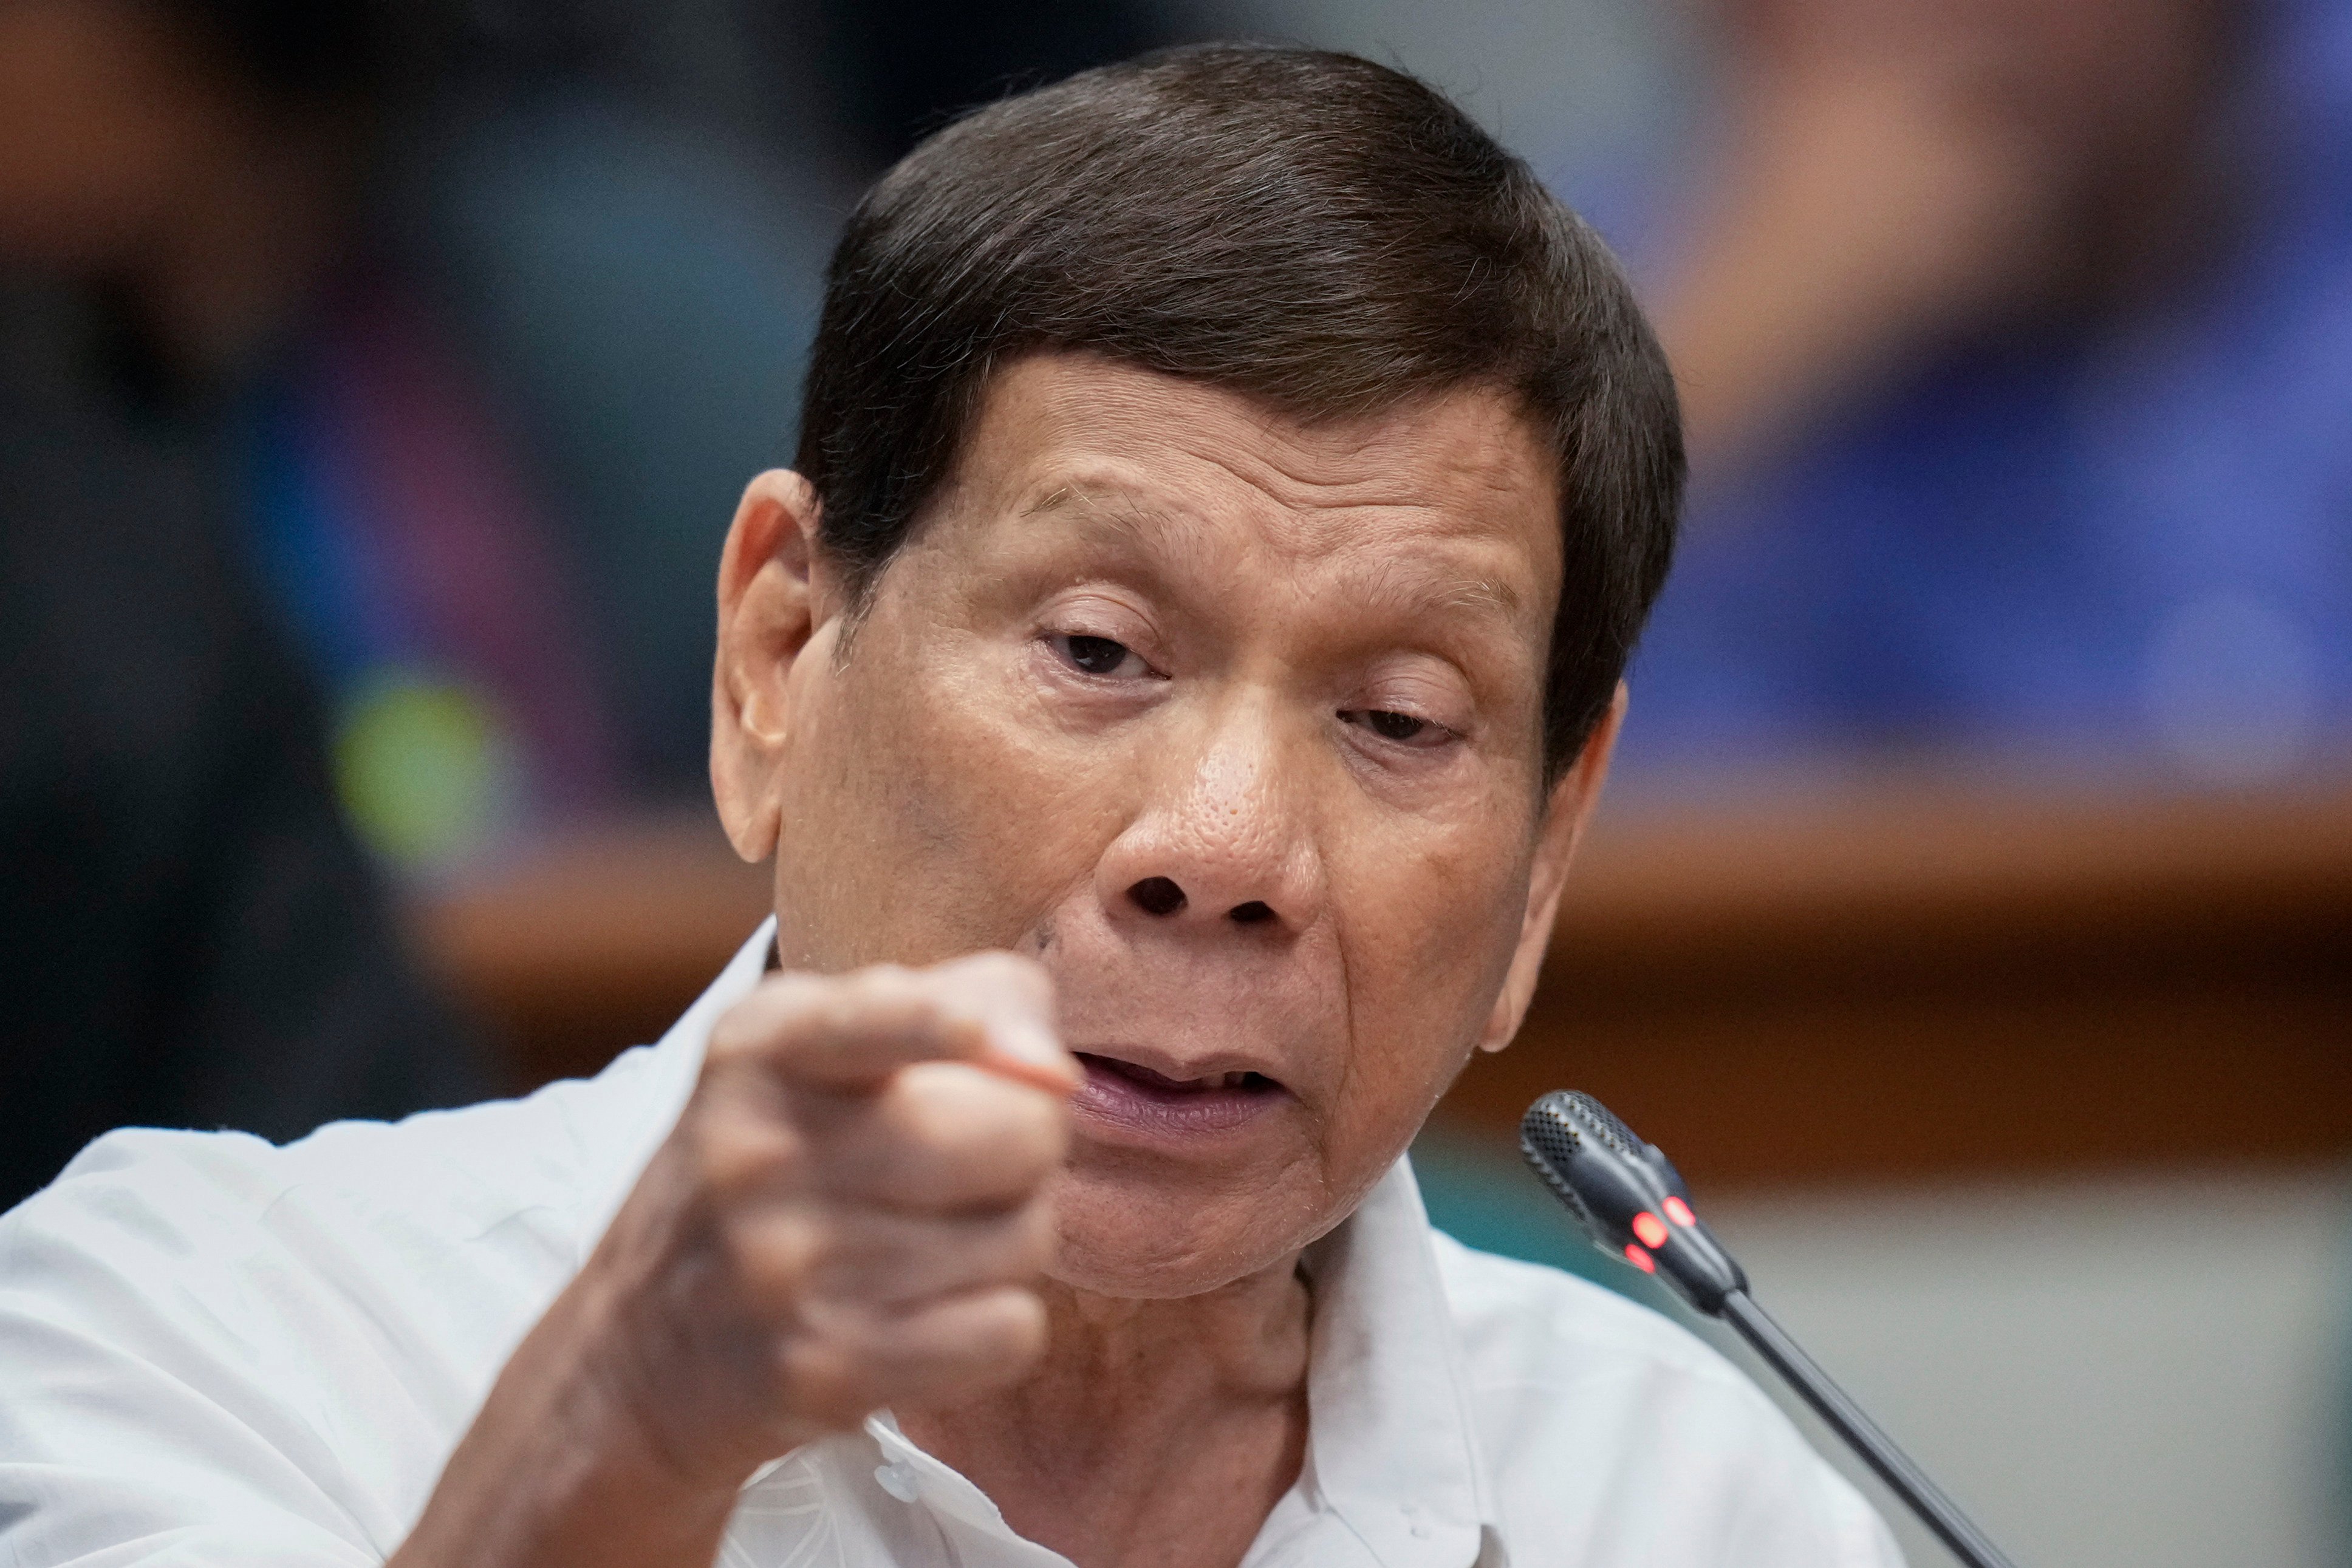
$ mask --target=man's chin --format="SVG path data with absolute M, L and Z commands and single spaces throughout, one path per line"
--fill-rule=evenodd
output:
M 1301 1249 L 1337 1225 L 1346 1213 L 1328 1211 L 1328 1193 L 1304 1165 L 1259 1181 L 1171 1180 L 1167 1175 L 1120 1168 L 1096 1171 L 1083 1156 L 1055 1187 L 1058 1246 L 1050 1276 L 1071 1290 L 1129 1299 L 1172 1299 L 1214 1291 L 1266 1270 L 1288 1266 Z

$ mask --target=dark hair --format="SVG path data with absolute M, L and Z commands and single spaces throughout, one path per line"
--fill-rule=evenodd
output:
M 822 538 L 862 601 L 953 465 L 991 371 L 1034 350 L 1082 350 L 1254 396 L 1301 421 L 1377 413 L 1446 390 L 1484 383 L 1510 391 L 1558 455 L 1565 570 L 1543 700 L 1546 777 L 1557 777 L 1606 708 L 1671 557 L 1685 468 L 1672 376 L 1619 268 L 1596 235 L 1465 114 L 1417 79 L 1351 56 L 1293 48 L 1210 45 L 1097 69 L 980 110 L 927 140 L 874 186 L 851 217 L 834 258 L 807 382 L 797 463 L 823 500 Z

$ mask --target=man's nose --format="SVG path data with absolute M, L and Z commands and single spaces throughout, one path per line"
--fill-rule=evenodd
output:
M 1162 755 L 1147 807 L 1108 849 L 1098 868 L 1098 892 L 1114 920 L 1305 929 L 1319 915 L 1322 874 L 1302 782 L 1286 768 L 1269 715 L 1239 711 L 1225 716 L 1189 755 Z
M 1192 904 L 1192 897 L 1181 883 L 1167 876 L 1156 875 L 1139 880 L 1127 888 L 1127 900 L 1148 915 L 1167 916 L 1181 913 Z M 1236 904 L 1224 911 L 1226 917 L 1237 924 L 1254 924 L 1276 918 L 1273 906 L 1264 900 L 1254 899 Z M 1210 907 L 1213 910 L 1218 900 L 1211 899 Z

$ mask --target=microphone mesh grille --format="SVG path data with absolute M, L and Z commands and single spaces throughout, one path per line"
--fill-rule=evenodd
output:
M 1521 1148 L 1528 1164 L 1589 1233 L 1594 1228 L 1592 1219 L 1582 1201 L 1559 1173 L 1580 1153 L 1580 1133 L 1558 1103 L 1566 1097 L 1556 1093 L 1540 1098 L 1524 1115 L 1521 1125 Z
M 1580 1092 L 1570 1092 L 1564 1097 L 1575 1105 L 1592 1124 L 1593 1130 L 1627 1156 L 1641 1157 L 1645 1148 L 1644 1143 L 1623 1123 L 1597 1100 Z
M 1580 1154 L 1580 1140 L 1578 1129 L 1551 1105 L 1538 1103 L 1522 1121 L 1522 1139 L 1537 1153 L 1556 1165 L 1564 1165 Z

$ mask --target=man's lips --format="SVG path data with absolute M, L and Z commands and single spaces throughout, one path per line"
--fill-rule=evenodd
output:
M 1179 1079 L 1116 1056 L 1076 1051 L 1087 1076 L 1071 1103 L 1083 1120 L 1149 1135 L 1187 1137 L 1225 1132 L 1250 1123 L 1289 1097 L 1280 1082 L 1255 1071 L 1238 1069 L 1212 1071 L 1198 1077 Z

